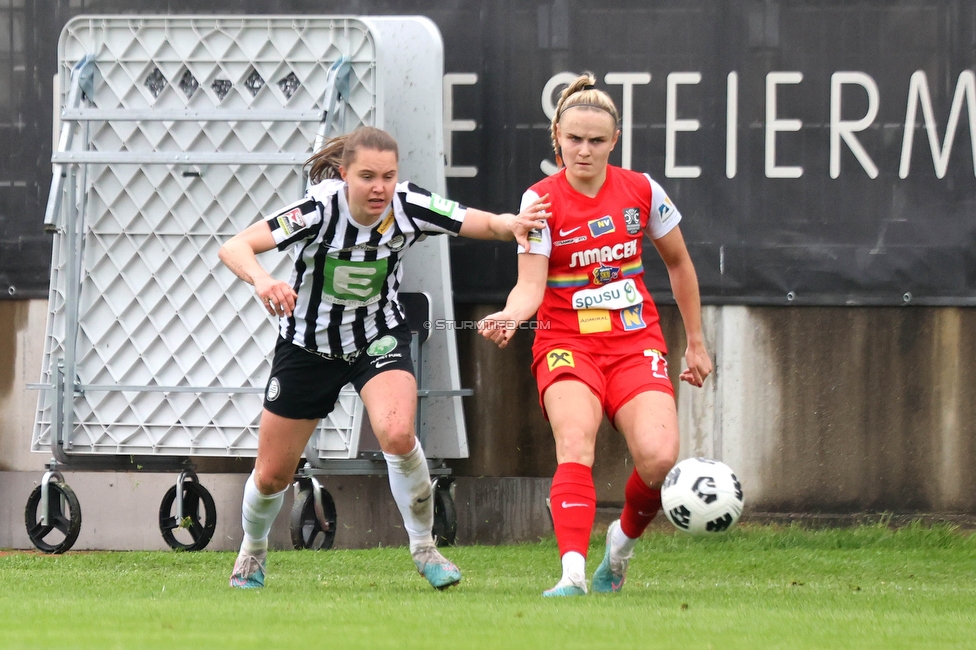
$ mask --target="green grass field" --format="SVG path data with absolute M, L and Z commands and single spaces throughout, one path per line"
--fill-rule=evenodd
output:
M 0 556 L 0 646 L 22 648 L 276 648 L 314 646 L 345 648 L 949 648 L 976 647 L 976 536 L 946 527 L 911 526 L 894 531 L 880 526 L 814 531 L 790 527 L 741 526 L 719 539 L 701 539 L 670 532 L 650 532 L 642 541 L 622 593 L 553 600 L 540 598 L 540 592 L 555 582 L 558 566 L 554 541 L 503 547 L 458 547 L 445 551 L 465 572 L 462 584 L 443 593 L 434 590 L 414 571 L 406 549 L 271 552 L 266 589 L 240 592 L 226 586 L 234 555 L 226 552 L 83 552 L 54 556 L 15 552 Z M 602 556 L 602 539 L 594 538 L 587 568 L 591 573 Z

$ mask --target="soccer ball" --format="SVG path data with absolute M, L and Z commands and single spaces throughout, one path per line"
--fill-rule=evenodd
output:
M 688 533 L 706 535 L 723 533 L 736 523 L 741 514 L 744 502 L 740 483 L 730 468 L 721 462 L 704 458 L 689 458 L 675 465 L 666 476 L 661 493 L 662 507 L 668 520 L 678 529 Z

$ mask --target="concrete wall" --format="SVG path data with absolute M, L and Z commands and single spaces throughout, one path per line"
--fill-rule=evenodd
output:
M 72 550 L 168 550 L 158 528 L 158 514 L 161 498 L 175 482 L 176 474 L 97 472 L 66 472 L 65 479 L 78 498 L 82 515 L 82 529 Z M 549 485 L 549 479 L 479 478 L 462 477 L 454 483 L 458 544 L 498 544 L 537 540 L 553 533 L 545 502 Z M 387 476 L 332 477 L 320 480 L 335 502 L 337 529 L 334 548 L 366 548 L 407 545 L 407 535 L 390 492 Z M 241 502 L 246 473 L 199 474 L 200 483 L 213 495 L 216 511 L 216 529 L 207 550 L 238 550 L 242 539 Z M 24 509 L 29 494 L 40 483 L 40 472 L 0 472 L 0 548 L 32 549 L 24 522 Z M 273 549 L 292 549 L 289 524 L 294 495 L 289 489 L 283 507 L 272 528 L 269 543 Z M 63 538 L 55 534 L 46 541 L 57 543 Z M 190 543 L 185 533 L 179 536 L 184 543 Z
M 705 331 L 717 370 L 701 390 L 682 385 L 677 392 L 683 456 L 704 455 L 724 460 L 738 473 L 751 512 L 851 513 L 870 512 L 976 514 L 976 310 L 955 308 L 763 308 L 727 306 L 704 308 Z M 490 543 L 534 538 L 550 529 L 543 502 L 555 463 L 552 436 L 541 414 L 534 382 L 529 372 L 531 333 L 521 331 L 510 348 L 502 352 L 467 329 L 458 331 L 463 385 L 476 391 L 465 403 L 471 458 L 451 463 L 457 476 L 472 477 L 457 484 L 460 541 Z M 0 471 L 0 533 L 0 547 L 24 547 L 23 507 L 49 456 L 28 451 L 37 393 L 24 388 L 39 378 L 46 313 L 45 301 L 0 301 Z M 155 517 L 162 494 L 175 478 L 172 474 L 67 473 L 68 483 L 79 493 L 86 522 L 77 548 L 161 548 Z M 353 510 L 356 536 L 336 540 L 342 546 L 398 543 L 399 523 L 384 479 L 357 478 L 334 485 L 337 507 Z M 251 460 L 200 459 L 199 468 L 218 502 L 218 549 L 237 544 L 240 489 Z M 599 434 L 595 478 L 599 500 L 604 507 L 619 503 L 631 466 L 622 438 L 605 423 Z M 683 330 L 675 307 L 661 307 L 663 327 L 670 345 L 673 380 L 680 371 Z M 497 307 L 461 305 L 456 317 L 473 321 Z M 279 523 L 277 545 L 288 547 L 287 525 Z M 536 480 L 514 481 L 503 477 L 528 477 Z
M 683 456 L 703 455 L 724 460 L 738 473 L 750 510 L 845 513 L 870 511 L 976 513 L 976 310 L 964 308 L 850 308 L 705 306 L 704 328 L 717 370 L 701 390 L 682 384 L 677 391 Z M 535 386 L 528 374 L 531 338 L 521 331 L 510 348 L 501 352 L 470 331 L 458 332 L 464 385 L 477 389 L 466 402 L 471 459 L 458 464 L 458 471 L 471 475 L 549 476 L 554 468 L 554 446 L 538 407 Z M 623 438 L 605 423 L 598 436 L 597 460 L 594 471 L 599 501 L 622 502 L 623 486 L 631 470 Z M 676 383 L 684 344 L 680 317 L 675 307 L 662 306 L 662 325 L 669 344 L 672 378 Z M 490 306 L 464 306 L 458 318 L 476 319 L 495 309 Z
M 26 384 L 39 382 L 47 314 L 47 300 L 8 300 L 0 302 L 0 470 L 42 470 L 48 456 L 29 453 L 38 393 L 26 389 Z

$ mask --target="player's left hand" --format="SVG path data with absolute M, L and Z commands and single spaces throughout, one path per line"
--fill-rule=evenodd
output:
M 518 244 L 522 246 L 527 253 L 530 249 L 529 233 L 534 230 L 541 230 L 546 227 L 546 222 L 551 216 L 549 210 L 551 203 L 547 201 L 549 194 L 540 197 L 531 203 L 514 218 L 511 225 L 512 232 Z
M 477 325 L 479 332 L 483 337 L 495 343 L 500 348 L 505 348 L 517 330 L 517 323 L 510 315 L 503 311 L 499 311 L 488 315 L 478 322 Z
M 679 374 L 679 379 L 697 387 L 702 387 L 704 381 L 713 371 L 713 366 L 703 342 L 690 342 L 685 353 L 685 360 L 687 367 Z

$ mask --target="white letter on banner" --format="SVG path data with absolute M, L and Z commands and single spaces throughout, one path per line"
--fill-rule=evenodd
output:
M 468 132 L 476 130 L 477 124 L 475 120 L 453 120 L 453 85 L 473 85 L 477 83 L 479 76 L 475 73 L 448 73 L 443 75 L 443 103 L 444 127 L 445 177 L 475 177 L 479 169 L 475 166 L 452 166 L 452 132 Z
M 777 86 L 781 84 L 799 84 L 802 80 L 804 75 L 800 72 L 769 72 L 766 78 L 766 89 L 765 170 L 766 178 L 800 178 L 803 173 L 803 168 L 799 166 L 776 166 L 776 133 L 782 131 L 799 131 L 802 127 L 802 121 L 795 119 L 777 119 Z
M 676 149 L 676 132 L 681 131 L 695 131 L 699 129 L 701 122 L 697 119 L 677 119 L 677 86 L 683 84 L 696 84 L 700 83 L 702 76 L 699 72 L 675 72 L 669 74 L 667 80 L 666 133 L 666 146 L 665 175 L 670 178 L 698 178 L 701 174 L 701 166 L 680 166 L 675 165 Z
M 730 179 L 736 177 L 737 167 L 737 131 L 738 109 L 738 73 L 734 71 L 729 73 L 727 84 L 727 133 L 726 144 L 727 148 L 726 157 L 726 176 Z
M 968 100 L 971 142 L 974 164 L 974 175 L 976 175 L 976 75 L 970 70 L 963 70 L 958 79 L 951 107 L 944 141 L 940 150 L 932 102 L 925 72 L 919 69 L 911 76 L 905 123 L 905 128 L 899 174 L 902 179 L 908 177 L 914 135 L 917 106 L 921 102 L 924 121 L 937 178 L 943 178 L 946 173 L 948 162 L 958 125 L 963 101 Z
M 877 178 L 879 170 L 854 134 L 864 130 L 874 122 L 879 110 L 879 89 L 872 77 L 862 72 L 835 72 L 831 78 L 830 117 L 830 178 L 839 178 L 841 166 L 840 139 L 844 140 L 871 179 Z M 841 120 L 842 101 L 841 97 L 844 84 L 854 84 L 862 86 L 868 94 L 868 109 L 864 117 L 855 121 Z
M 612 72 L 606 74 L 604 80 L 607 84 L 623 86 L 623 95 L 621 121 L 622 158 L 621 167 L 625 169 L 631 169 L 632 131 L 633 86 L 637 84 L 648 84 L 652 78 L 650 73 L 638 73 Z

